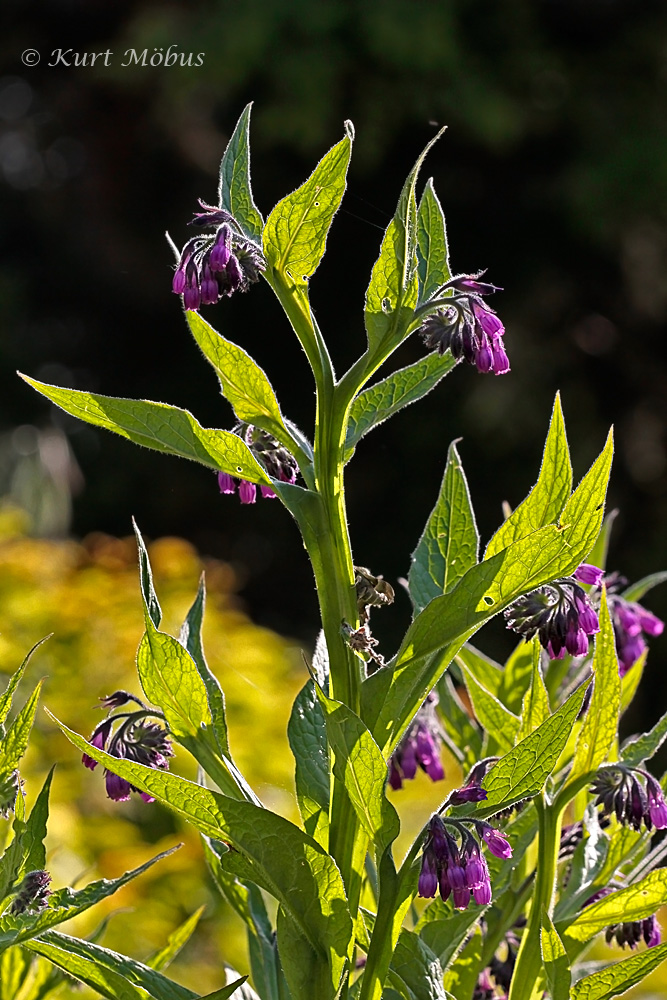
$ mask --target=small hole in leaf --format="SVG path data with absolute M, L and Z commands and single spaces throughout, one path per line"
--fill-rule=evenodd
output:
M 486 595 L 485 595 L 483 599 L 484 603 L 488 606 L 493 606 L 494 602 L 494 601 L 490 596 Z
M 237 473 L 241 474 L 242 472 L 243 471 L 241 466 L 237 466 Z
M 319 207 L 319 202 L 315 201 L 317 202 L 314 202 L 314 207 Z

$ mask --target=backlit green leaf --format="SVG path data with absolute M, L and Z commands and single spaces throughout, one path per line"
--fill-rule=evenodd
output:
M 145 990 L 135 987 L 119 974 L 108 969 L 98 966 L 95 961 L 64 949 L 44 938 L 40 938 L 26 942 L 24 946 L 33 952 L 42 956 L 80 982 L 90 987 L 108 1000 L 153 1000 Z
M 661 571 L 649 575 L 630 585 L 621 595 L 628 601 L 640 601 L 645 594 L 656 586 L 667 580 L 667 571 Z
M 505 706 L 518 715 L 522 709 L 524 698 L 532 682 L 534 661 L 533 648 L 531 643 L 521 641 L 515 648 L 505 664 L 500 676 L 500 682 L 495 692 Z
M 608 1000 L 623 993 L 641 981 L 667 958 L 667 944 L 663 944 L 634 955 L 624 960 L 581 979 L 572 986 L 571 996 L 572 1000 Z
M 634 922 L 653 915 L 659 907 L 667 903 L 667 869 L 661 868 L 650 873 L 638 883 L 605 896 L 597 902 L 585 907 L 572 923 L 562 930 L 564 941 L 586 942 L 602 929 L 619 922 Z
M 432 177 L 427 182 L 417 211 L 417 248 L 419 283 L 420 288 L 419 301 L 424 302 L 432 296 L 440 286 L 449 281 L 451 277 L 445 220 L 439 200 L 434 190 Z
M 0 774 L 14 771 L 17 767 L 27 748 L 30 734 L 32 728 L 40 694 L 42 682 L 40 681 L 27 702 L 14 719 L 4 738 L 0 743 Z
M 559 394 L 555 399 L 550 426 L 545 445 L 541 468 L 537 482 L 526 499 L 511 513 L 492 538 L 483 557 L 487 559 L 513 542 L 530 534 L 540 528 L 557 520 L 570 494 L 572 486 L 572 471 Z
M 403 928 L 394 950 L 390 970 L 399 977 L 415 1000 L 446 1000 L 446 993 L 443 986 L 443 972 L 440 961 L 423 939 L 416 933 Z
M 482 948 L 482 937 L 480 931 L 477 927 L 474 932 L 456 958 L 450 965 L 445 973 L 444 982 L 445 989 L 451 993 L 459 1000 L 472 1000 L 474 989 L 476 985 L 480 969 Z
M 196 927 L 206 907 L 202 905 L 180 925 L 174 931 L 170 933 L 164 946 L 152 956 L 147 965 L 158 972 L 168 967 L 190 938 Z
M 148 616 L 146 622 L 147 629 L 141 641 L 137 656 L 137 667 L 143 690 L 148 700 L 162 709 L 171 732 L 177 737 L 196 737 L 202 725 L 210 725 L 211 719 L 205 687 L 193 659 L 184 647 L 173 637 L 156 629 Z
M 17 669 L 11 677 L 4 692 L 0 696 L 0 741 L 4 736 L 4 724 L 8 716 L 11 709 L 14 694 L 30 659 L 39 646 L 46 642 L 50 635 L 38 641 L 38 642 L 33 646 Z
M 294 703 L 288 725 L 288 739 L 296 763 L 295 776 L 296 790 L 299 807 L 306 832 L 321 844 L 326 845 L 328 837 L 330 777 L 325 718 L 317 696 L 314 682 L 310 679 L 299 693 Z
M 44 843 L 47 831 L 47 823 L 49 812 L 49 797 L 55 764 L 49 772 L 27 819 L 22 844 L 24 859 L 22 866 L 23 871 L 27 872 L 46 869 L 46 849 Z
M 114 432 L 138 444 L 158 451 L 193 460 L 211 468 L 258 484 L 271 485 L 270 480 L 245 443 L 237 435 L 224 430 L 203 428 L 188 411 L 162 403 L 104 396 L 87 392 L 47 385 L 22 375 L 23 379 L 65 411 L 89 423 Z
M 512 713 L 480 683 L 476 679 L 471 672 L 464 667 L 463 672 L 465 682 L 472 704 L 475 716 L 489 735 L 496 740 L 502 751 L 507 751 L 513 747 L 519 727 L 519 719 Z
M 247 235 L 256 242 L 260 242 L 263 225 L 263 219 L 254 203 L 251 188 L 250 171 L 249 124 L 252 104 L 248 104 L 241 115 L 227 146 L 220 165 L 218 200 L 220 207 L 227 209 L 237 220 Z
M 139 560 L 140 586 L 145 610 L 156 628 L 159 628 L 162 616 L 162 612 L 154 585 L 151 566 L 146 546 L 142 535 L 136 522 L 133 517 L 133 527 L 137 543 Z
M 537 635 L 531 642 L 522 644 L 522 648 L 531 655 L 532 667 L 532 677 L 530 686 L 523 699 L 520 730 L 517 739 L 521 741 L 541 725 L 550 715 L 549 699 L 541 671 L 541 646 Z
M 306 284 L 316 269 L 325 251 L 327 235 L 334 216 L 339 207 L 346 185 L 346 177 L 351 151 L 353 132 L 348 125 L 348 135 L 326 154 L 304 184 L 277 204 L 268 217 L 263 233 L 264 254 L 271 268 L 289 277 L 296 284 Z
M 471 906 L 464 911 L 455 910 L 449 900 L 446 904 L 439 897 L 427 907 L 415 928 L 421 938 L 437 956 L 442 967 L 446 969 L 450 961 L 465 940 L 471 928 L 483 911 L 476 906 Z
M 659 749 L 667 736 L 667 714 L 666 712 L 649 732 L 639 737 L 634 737 L 624 745 L 621 755 L 622 761 L 630 766 L 638 766 L 644 761 L 650 759 Z
M 568 1000 L 571 982 L 571 973 L 569 961 L 563 944 L 546 909 L 543 909 L 541 931 L 541 952 L 547 979 L 547 983 L 551 1000 Z
M 613 627 L 609 615 L 605 588 L 603 591 L 599 613 L 600 631 L 595 639 L 595 650 L 593 660 L 594 684 L 591 701 L 578 737 L 570 778 L 573 779 L 595 769 L 605 761 L 617 737 L 621 690 Z
M 410 365 L 393 373 L 389 376 L 359 393 L 352 404 L 349 415 L 345 446 L 346 462 L 350 459 L 359 440 L 371 430 L 385 421 L 407 405 L 420 399 L 433 389 L 455 366 L 456 362 L 448 351 L 444 356 L 434 351 Z
M 467 483 L 455 444 L 449 446 L 447 463 L 436 505 L 430 515 L 421 538 L 411 558 L 411 566 L 409 574 L 409 589 L 416 610 L 422 610 L 432 599 L 450 591 L 471 567 L 477 564 L 479 537 Z

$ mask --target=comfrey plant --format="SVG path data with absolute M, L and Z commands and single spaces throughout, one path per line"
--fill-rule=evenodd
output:
M 288 726 L 300 825 L 267 809 L 232 761 L 221 682 L 207 664 L 201 642 L 203 585 L 177 639 L 164 632 L 145 547 L 138 533 L 145 627 L 136 662 L 147 705 L 101 722 L 89 742 L 62 726 L 87 763 L 103 764 L 111 797 L 125 799 L 132 789 L 176 811 L 200 831 L 214 880 L 247 926 L 251 980 L 238 995 L 273 1000 L 511 997 L 607 997 L 637 982 L 667 956 L 654 914 L 667 899 L 667 870 L 657 867 L 665 852 L 650 836 L 667 825 L 662 786 L 645 767 L 667 733 L 667 715 L 650 732 L 619 749 L 617 725 L 637 686 L 645 657 L 644 635 L 657 635 L 661 624 L 637 603 L 659 575 L 624 591 L 619 577 L 610 577 L 608 596 L 603 573 L 608 534 L 602 515 L 612 455 L 611 437 L 575 490 L 559 399 L 555 402 L 537 483 L 481 550 L 468 489 L 455 444 L 450 446 L 440 493 L 413 555 L 407 583 L 415 615 L 396 654 L 381 651 L 371 629 L 372 610 L 391 606 L 395 592 L 375 569 L 355 565 L 346 521 L 344 472 L 362 436 L 431 390 L 464 359 L 484 375 L 509 372 L 503 324 L 487 301 L 498 289 L 477 274 L 452 275 L 441 207 L 429 180 L 417 202 L 417 177 L 425 151 L 406 181 L 371 274 L 364 307 L 367 347 L 343 377 L 335 376 L 326 341 L 309 304 L 309 284 L 324 253 L 327 233 L 342 199 L 353 138 L 351 125 L 305 183 L 276 206 L 264 223 L 251 194 L 247 108 L 222 159 L 218 205 L 204 205 L 193 221 L 207 233 L 190 240 L 178 257 L 172 290 L 182 298 L 188 325 L 234 411 L 231 430 L 203 428 L 189 412 L 161 403 L 113 398 L 26 381 L 70 413 L 152 448 L 200 462 L 217 473 L 219 489 L 252 504 L 259 491 L 280 501 L 296 521 L 313 566 L 323 628 Z M 317 411 L 312 438 L 285 418 L 266 375 L 244 349 L 217 333 L 198 312 L 260 281 L 271 287 L 308 359 L 316 387 Z M 403 859 L 394 850 L 401 823 L 392 800 L 420 768 L 435 782 L 444 777 L 439 751 L 444 740 L 468 775 L 425 825 Z M 488 619 L 502 613 L 523 638 L 505 665 L 497 665 L 469 644 Z M 614 965 L 582 975 L 581 957 L 601 932 L 641 949 Z M 371 379 L 411 334 L 423 340 L 425 355 L 377 382 Z M 192 783 L 165 769 L 171 746 L 193 753 L 200 766 L 200 781 Z M 126 695 L 112 695 L 112 713 Z

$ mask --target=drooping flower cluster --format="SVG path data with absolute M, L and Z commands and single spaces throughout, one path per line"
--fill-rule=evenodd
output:
M 415 778 L 418 766 L 434 781 L 443 780 L 445 775 L 440 756 L 440 750 L 443 740 L 442 729 L 435 710 L 439 699 L 435 692 L 430 692 L 426 700 L 417 713 L 412 724 L 396 748 L 389 762 L 389 782 L 394 791 L 402 788 L 404 778 L 410 780 Z
M 483 272 L 472 275 L 459 275 L 437 289 L 432 299 L 443 302 L 437 310 L 429 312 L 418 331 L 427 349 L 438 350 L 442 355 L 448 348 L 455 359 L 463 358 L 468 362 L 475 365 L 480 373 L 504 374 L 510 370 L 509 361 L 503 344 L 504 327 L 496 313 L 487 306 L 482 297 L 498 290 L 497 286 L 478 280 Z
M 49 887 L 51 882 L 51 876 L 47 870 L 36 870 L 26 873 L 18 887 L 18 891 L 10 907 L 10 913 L 17 915 L 25 913 L 36 913 L 46 908 L 51 891 Z
M 623 677 L 646 649 L 645 635 L 653 637 L 661 634 L 665 623 L 635 601 L 628 601 L 619 591 L 627 585 L 627 580 L 618 573 L 608 575 L 607 582 L 609 609 L 614 629 L 620 673 Z
M 298 465 L 291 453 L 267 432 L 251 424 L 239 423 L 231 431 L 242 438 L 267 471 L 271 477 L 285 483 L 294 483 L 298 472 Z M 255 484 L 243 479 L 238 482 L 239 498 L 242 504 L 251 504 L 256 502 L 257 488 Z M 226 472 L 218 472 L 218 483 L 220 492 L 224 494 L 233 494 L 236 490 L 237 480 Z M 276 493 L 270 486 L 260 485 L 261 496 L 265 498 L 276 498 Z
M 125 759 L 161 770 L 167 770 L 169 766 L 168 759 L 173 753 L 168 733 L 159 723 L 147 721 L 147 717 L 162 718 L 161 714 L 147 708 L 139 699 L 125 691 L 117 691 L 101 700 L 106 707 L 114 709 L 134 700 L 140 707 L 139 711 L 118 713 L 109 716 L 96 727 L 89 741 L 91 745 L 121 759 Z M 108 797 L 115 801 L 128 801 L 131 792 L 139 791 L 125 779 L 105 768 L 105 784 Z M 91 770 L 95 769 L 98 762 L 85 752 L 82 756 L 82 763 Z M 144 792 L 138 792 L 145 802 L 154 802 L 153 797 Z
M 596 567 L 583 563 L 572 576 L 558 579 L 522 596 L 504 611 L 507 627 L 530 639 L 537 633 L 541 644 L 552 659 L 562 659 L 566 652 L 573 656 L 585 656 L 589 649 L 589 637 L 599 631 L 598 616 L 588 596 L 579 583 L 600 583 L 604 573 Z
M 266 266 L 260 247 L 246 236 L 233 216 L 224 209 L 207 205 L 200 200 L 203 211 L 196 213 L 190 224 L 213 228 L 213 233 L 192 238 L 185 244 L 172 283 L 172 290 L 183 297 L 186 310 L 198 310 L 201 305 L 213 305 L 223 296 L 230 296 L 237 290 L 246 291 L 250 284 L 257 281 Z
M 667 806 L 660 784 L 651 774 L 640 768 L 632 768 L 620 762 L 600 769 L 591 787 L 591 793 L 596 795 L 595 804 L 601 806 L 603 816 L 616 815 L 618 821 L 639 830 L 643 822 L 647 830 L 667 828 Z
M 418 883 L 418 892 L 421 897 L 434 898 L 439 888 L 442 899 L 446 900 L 452 895 L 455 909 L 466 910 L 472 898 L 478 905 L 488 905 L 492 898 L 492 893 L 488 866 L 482 852 L 479 837 L 496 857 L 509 858 L 512 854 L 511 846 L 505 837 L 487 823 L 480 821 L 443 820 L 437 813 L 430 819 L 427 839 L 423 851 L 421 872 Z M 470 823 L 477 833 L 477 837 L 463 825 L 464 821 Z
M 627 944 L 631 949 L 635 949 L 642 939 L 648 947 L 654 947 L 660 944 L 662 939 L 661 930 L 655 914 L 646 918 L 630 922 L 625 922 L 613 924 L 607 927 L 605 931 L 605 942 L 610 945 L 614 942 L 620 947 L 625 948 Z M 595 893 L 585 902 L 584 907 L 594 904 L 614 891 L 614 887 L 606 886 Z

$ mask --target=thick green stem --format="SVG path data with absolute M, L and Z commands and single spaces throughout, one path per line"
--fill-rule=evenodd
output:
M 539 824 L 538 856 L 535 885 L 527 927 L 524 932 L 512 978 L 509 1000 L 535 1000 L 542 995 L 544 988 L 544 969 L 540 945 L 541 923 L 543 908 L 552 915 L 557 863 L 560 840 L 562 808 L 549 803 L 543 794 L 542 799 L 536 798 L 535 802 Z

